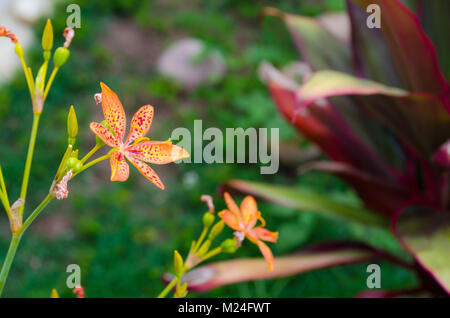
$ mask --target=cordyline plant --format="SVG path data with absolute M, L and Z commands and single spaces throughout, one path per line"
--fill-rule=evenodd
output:
M 449 76 L 450 41 L 447 33 L 441 28 L 450 9 L 450 1 L 414 1 L 409 8 L 400 0 L 348 0 L 347 11 L 351 24 L 351 41 L 347 44 L 336 38 L 319 22 L 313 18 L 284 13 L 274 8 L 265 8 L 264 13 L 281 19 L 287 27 L 301 56 L 311 70 L 301 73 L 301 79 L 289 77 L 266 63 L 261 70 L 278 109 L 294 127 L 322 150 L 329 160 L 309 163 L 300 170 L 318 169 L 338 175 L 354 189 L 366 207 L 361 208 L 289 187 L 235 180 L 228 182 L 227 186 L 291 208 L 314 211 L 368 227 L 379 227 L 389 230 L 412 257 L 412 262 L 398 259 L 384 252 L 359 243 L 344 244 L 335 242 L 292 256 L 276 258 L 276 270 L 270 273 L 258 272 L 262 262 L 258 259 L 216 263 L 197 269 L 203 280 L 190 286 L 201 290 L 241 281 L 287 276 L 315 269 L 385 258 L 416 273 L 420 283 L 415 289 L 398 291 L 368 292 L 362 295 L 388 297 L 412 294 L 448 295 L 450 291 L 450 108 L 449 85 L 439 65 L 444 67 L 445 74 Z M 377 4 L 381 10 L 381 28 L 368 28 L 366 24 L 369 14 L 365 11 L 370 4 Z
M 100 162 L 109 159 L 111 166 L 111 181 L 124 181 L 128 179 L 129 173 L 129 167 L 125 158 L 130 162 L 150 181 L 163 190 L 164 185 L 156 173 L 145 162 L 155 164 L 166 164 L 190 156 L 185 150 L 172 144 L 170 140 L 164 141 L 157 141 L 149 140 L 146 136 L 152 122 L 154 111 L 152 105 L 146 105 L 140 108 L 134 115 L 131 121 L 129 134 L 125 140 L 126 121 L 125 112 L 120 101 L 115 93 L 101 82 L 101 93 L 95 94 L 95 101 L 101 105 L 105 118 L 102 123 L 91 122 L 90 128 L 97 136 L 95 146 L 82 158 L 78 160 L 78 149 L 74 148 L 78 131 L 78 123 L 73 105 L 69 109 L 67 122 L 68 144 L 52 182 L 48 194 L 27 218 L 23 221 L 26 197 L 33 156 L 38 130 L 39 119 L 44 109 L 45 101 L 59 68 L 67 61 L 70 53 L 68 48 L 74 35 L 74 31 L 68 27 L 64 31 L 65 42 L 63 46 L 56 49 L 53 56 L 53 70 L 48 80 L 46 76 L 52 54 L 53 40 L 53 31 L 51 21 L 47 19 L 42 38 L 43 57 L 44 61 L 37 74 L 33 79 L 31 68 L 27 66 L 24 56 L 24 51 L 13 32 L 0 25 L 0 37 L 8 37 L 15 45 L 15 50 L 22 64 L 32 103 L 32 109 L 34 115 L 20 196 L 11 206 L 5 182 L 0 166 L 0 200 L 3 205 L 9 219 L 12 235 L 11 242 L 0 273 L 0 296 L 2 292 L 19 243 L 25 231 L 42 211 L 55 197 L 60 200 L 68 197 L 68 182 L 82 172 Z M 110 151 L 106 154 L 89 161 L 92 156 L 105 145 L 111 147 Z M 79 292 L 81 287 L 77 289 L 78 296 Z

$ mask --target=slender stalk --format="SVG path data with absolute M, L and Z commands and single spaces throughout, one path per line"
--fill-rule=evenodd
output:
M 93 154 L 95 154 L 103 145 L 96 144 L 84 157 L 80 160 L 83 165 Z
M 47 83 L 47 85 L 44 92 L 43 99 L 45 100 L 48 94 L 54 79 L 59 69 L 60 68 L 55 66 L 51 74 Z
M 164 289 L 157 297 L 158 298 L 163 298 L 171 291 L 178 281 L 178 277 L 174 277 L 172 280 Z
M 96 159 L 91 161 L 87 164 L 83 166 L 83 168 L 79 171 L 73 174 L 72 178 L 71 179 L 88 168 L 104 160 L 109 159 L 110 155 L 110 153 L 107 153 L 109 154 L 100 157 Z
M 39 124 L 40 114 L 34 112 L 33 119 L 32 130 L 31 132 L 28 150 L 25 166 L 20 196 L 25 202 L 26 198 L 30 173 L 33 156 L 35 145 L 37 134 Z M 19 208 L 19 217 L 22 217 L 25 204 Z
M 55 196 L 53 194 L 49 193 L 44 199 L 32 213 L 26 220 L 23 224 L 21 228 L 17 231 L 16 235 L 22 235 L 31 224 L 34 220 L 47 205 L 49 203 L 53 200 Z
M 222 251 L 222 247 L 218 246 L 220 247 L 218 247 L 212 250 L 202 257 L 201 262 L 202 262 L 221 253 Z
M 26 79 L 27 85 L 29 89 L 30 95 L 33 95 L 34 88 L 32 85 L 32 81 L 30 78 L 30 77 L 26 63 L 23 57 L 19 57 L 21 62 L 24 73 Z
M 200 247 L 200 246 L 202 243 L 208 231 L 208 228 L 204 227 L 200 236 L 194 248 L 193 253 L 196 253 Z
M 8 251 L 1 270 L 0 275 L 0 297 L 2 294 L 2 292 L 12 263 L 18 247 L 21 237 L 21 235 L 13 235 L 10 244 Z
M 6 211 L 9 218 L 11 217 L 10 206 L 10 205 L 6 188 L 2 172 L 1 165 L 0 167 L 0 199 Z
M 9 248 L 1 270 L 0 275 L 0 296 L 1 296 L 8 274 L 16 253 L 16 251 L 22 236 L 25 231 L 39 214 L 45 207 L 54 197 L 50 192 L 47 196 L 39 205 L 27 219 L 22 226 L 17 232 L 13 234 Z

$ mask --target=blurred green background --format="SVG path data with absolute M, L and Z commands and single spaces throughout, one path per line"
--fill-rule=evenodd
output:
M 194 119 L 203 119 L 203 127 L 279 127 L 282 142 L 294 146 L 297 152 L 310 149 L 308 143 L 301 139 L 277 112 L 265 86 L 257 77 L 257 67 L 264 59 L 279 67 L 299 59 L 287 32 L 282 24 L 273 18 L 259 19 L 258 14 L 263 6 L 273 6 L 292 13 L 314 16 L 327 11 L 341 11 L 346 7 L 343 0 L 310 1 L 290 0 L 272 1 L 209 0 L 115 1 L 70 1 L 81 6 L 82 25 L 72 42 L 70 59 L 58 74 L 48 99 L 41 121 L 30 183 L 27 213 L 46 195 L 60 158 L 66 146 L 66 117 L 70 104 L 75 105 L 80 127 L 78 146 L 82 155 L 94 145 L 95 139 L 88 127 L 90 121 L 101 119 L 101 113 L 92 96 L 100 90 L 99 81 L 105 82 L 118 94 L 130 118 L 132 113 L 142 105 L 150 103 L 155 106 L 156 114 L 149 136 L 157 140 L 166 140 L 174 128 L 181 127 L 192 129 Z M 280 172 L 275 175 L 260 175 L 258 164 L 186 164 L 159 166 L 154 168 L 166 184 L 166 191 L 160 191 L 132 168 L 129 181 L 122 183 L 111 183 L 109 163 L 98 165 L 70 183 L 70 195 L 68 200 L 52 202 L 27 233 L 21 243 L 4 292 L 5 297 L 48 297 L 52 288 L 57 288 L 62 297 L 74 297 L 66 286 L 66 266 L 75 263 L 81 266 L 82 281 L 87 297 L 151 297 L 157 295 L 163 287 L 160 276 L 171 269 L 173 250 L 178 249 L 184 256 L 201 230 L 201 217 L 207 207 L 199 200 L 202 194 L 213 195 L 217 210 L 225 208 L 223 200 L 217 194 L 220 183 L 237 178 L 303 187 L 347 201 L 357 202 L 355 194 L 340 180 L 324 173 L 314 172 L 298 177 L 292 158 L 281 158 Z M 260 202 L 260 209 L 267 221 L 269 229 L 280 231 L 279 244 L 271 245 L 275 255 L 289 254 L 309 245 L 333 239 L 357 239 L 402 255 L 402 250 L 390 235 L 381 231 L 365 229 L 328 219 L 306 211 L 299 212 Z M 366 264 L 323 270 L 278 280 L 242 283 L 199 295 L 208 297 L 350 297 L 366 288 Z M 18 196 L 32 117 L 31 105 L 23 75 L 19 72 L 10 82 L 0 87 L 0 158 L 11 199 Z M 194 37 L 204 40 L 208 49 L 219 51 L 225 59 L 228 69 L 224 78 L 212 86 L 200 86 L 188 94 L 173 81 L 159 75 L 155 68 L 156 59 L 167 46 L 182 37 Z M 414 285 L 416 279 L 407 272 L 382 262 L 382 288 L 403 288 Z M 52 17 L 55 34 L 55 47 L 63 43 L 61 35 L 67 16 L 65 2 L 58 2 Z M 45 19 L 35 24 L 35 43 L 27 53 L 34 71 L 41 63 L 40 38 Z M 9 242 L 9 227 L 5 214 L 0 223 L 0 259 L 4 258 Z M 252 244 L 246 244 L 233 257 L 259 256 L 259 250 Z M 288 150 L 283 156 L 294 156 Z

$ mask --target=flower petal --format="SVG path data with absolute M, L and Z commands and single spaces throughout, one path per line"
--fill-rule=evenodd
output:
M 166 189 L 165 188 L 162 182 L 157 174 L 148 165 L 141 161 L 136 159 L 131 156 L 128 155 L 127 158 L 139 171 L 142 174 L 149 180 L 162 190 Z
M 268 242 L 276 243 L 278 238 L 278 232 L 272 232 L 266 229 L 261 227 L 258 227 L 252 230 L 252 234 L 258 239 L 265 241 L 270 241 Z
M 228 192 L 225 192 L 224 194 L 224 198 L 227 205 L 229 209 L 235 216 L 239 221 L 241 217 L 241 215 L 240 210 Z
M 125 144 L 130 144 L 134 141 L 145 136 L 151 126 L 152 120 L 154 115 L 154 111 L 153 106 L 149 105 L 145 105 L 140 108 L 134 115 L 131 122 L 130 131 L 127 139 Z
M 113 151 L 115 152 L 112 152 L 110 157 L 111 171 L 111 181 L 125 181 L 128 179 L 129 175 L 129 166 L 125 160 L 124 156 L 121 152 L 117 151 Z
M 241 214 L 245 225 L 249 224 L 251 222 L 253 223 L 251 227 L 252 227 L 256 224 L 257 218 L 257 204 L 255 200 L 252 196 L 246 196 L 241 203 L 240 208 Z
M 267 263 L 268 263 L 269 271 L 272 271 L 274 266 L 274 257 L 272 252 L 268 246 L 264 243 L 261 241 L 257 241 L 257 244 L 259 248 Z
M 106 127 L 101 124 L 94 122 L 93 121 L 90 125 L 90 129 L 104 142 L 109 146 L 114 148 L 115 147 L 119 147 L 119 142 L 110 130 Z
M 113 130 L 118 140 L 122 142 L 126 127 L 126 117 L 125 112 L 119 99 L 115 93 L 106 85 L 101 81 L 102 96 L 102 100 L 101 104 L 106 121 Z
M 218 213 L 219 217 L 232 229 L 238 231 L 242 231 L 243 229 L 241 226 L 239 218 L 236 217 L 235 214 L 228 210 L 222 210 L 222 211 Z
M 128 151 L 132 156 L 138 159 L 149 163 L 156 164 L 165 164 L 173 162 L 177 160 L 189 157 L 189 153 L 182 148 L 172 144 L 170 140 L 165 142 L 159 141 L 149 141 L 141 142 L 131 147 Z

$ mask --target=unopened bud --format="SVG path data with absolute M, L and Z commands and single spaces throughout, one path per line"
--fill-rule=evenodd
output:
M 49 20 L 48 18 L 45 26 L 42 38 L 42 47 L 44 51 L 49 51 L 52 49 L 53 45 L 53 29 L 50 18 Z M 47 58 L 45 59 L 47 60 L 49 59 Z M 44 57 L 45 58 L 45 54 Z
M 48 63 L 46 62 L 44 62 L 40 68 L 37 75 L 35 80 L 35 84 L 36 90 L 43 94 L 44 91 L 45 81 L 47 71 Z
M 65 47 L 59 47 L 55 50 L 54 57 L 54 64 L 56 67 L 60 67 L 65 64 L 70 55 L 70 51 Z
M 213 223 L 215 219 L 215 218 L 214 214 L 210 213 L 211 212 L 206 212 L 203 216 L 203 224 L 205 228 L 209 228 Z
M 221 220 L 213 226 L 208 236 L 209 239 L 212 240 L 215 238 L 223 231 L 224 227 L 225 224 L 223 220 Z
M 24 56 L 24 50 L 22 46 L 18 43 L 15 46 L 15 53 L 21 58 L 25 57 Z
M 68 141 L 68 143 L 74 145 L 75 143 L 78 132 L 78 125 L 77 118 L 73 105 L 70 108 L 67 120 Z
M 202 256 L 207 253 L 211 245 L 211 240 L 206 240 L 202 245 L 197 252 L 198 257 L 199 256 Z
M 230 238 L 225 240 L 224 240 L 221 245 L 222 251 L 225 253 L 231 254 L 235 252 L 238 249 L 237 244 L 237 240 L 234 238 Z
M 177 250 L 175 250 L 174 253 L 174 267 L 175 273 L 179 278 L 182 274 L 183 276 L 184 269 L 184 265 L 183 260 L 181 256 Z
M 182 285 L 178 284 L 177 285 L 176 290 L 174 296 L 174 298 L 184 298 L 187 294 L 187 282 L 184 282 Z

